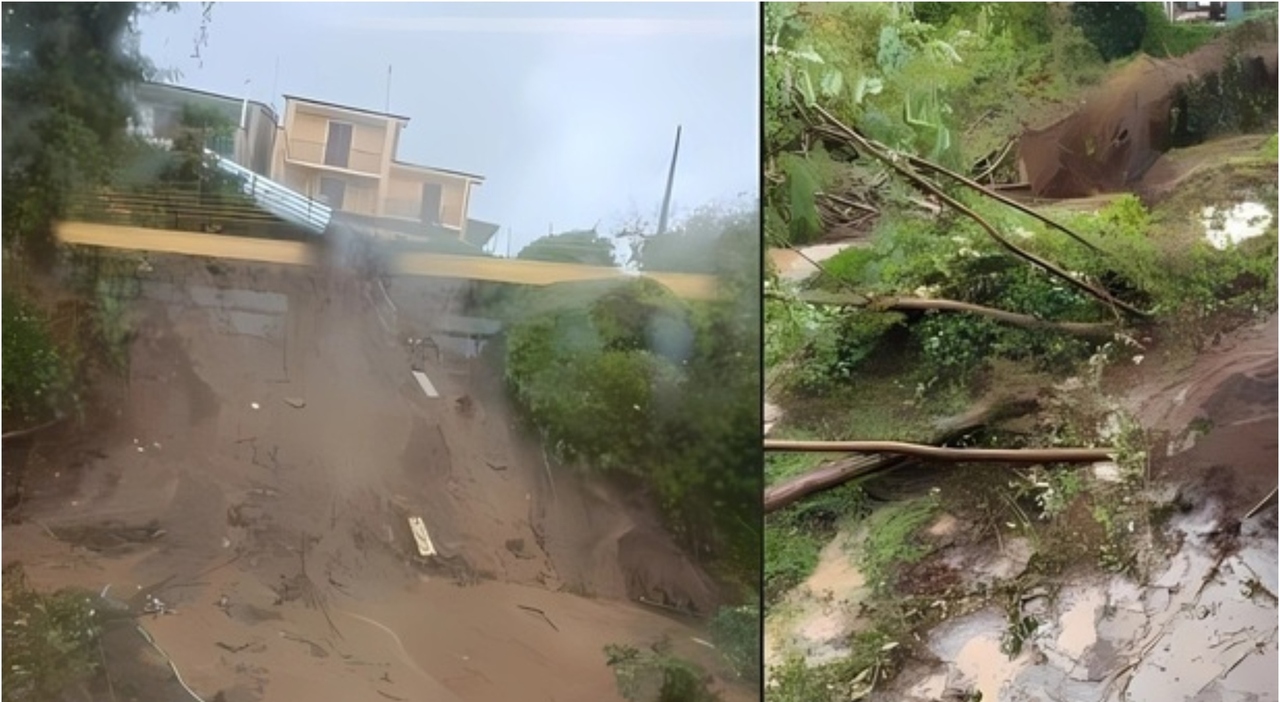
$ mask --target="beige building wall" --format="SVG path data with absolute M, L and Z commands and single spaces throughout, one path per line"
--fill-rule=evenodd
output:
M 423 183 L 435 183 L 441 187 L 440 223 L 461 233 L 465 226 L 471 179 L 419 166 L 395 163 L 394 152 L 403 123 L 397 118 L 350 113 L 341 109 L 288 100 L 272 158 L 272 176 L 288 187 L 316 199 L 321 197 L 321 178 L 341 179 L 345 186 L 341 211 L 364 215 L 422 222 Z M 351 150 L 346 170 L 324 165 L 324 158 L 331 120 L 352 125 Z M 349 171 L 372 176 L 361 177 Z
M 296 111 L 292 124 L 286 128 L 289 135 L 289 157 L 295 161 L 324 165 L 325 151 L 328 140 L 331 121 L 352 125 L 351 149 L 346 169 L 378 176 L 382 172 L 387 130 L 390 120 L 378 124 L 312 111 L 303 107 Z
M 434 183 L 441 186 L 441 203 L 440 224 L 455 228 L 461 228 L 465 219 L 468 180 L 426 169 L 393 165 L 387 190 L 388 194 L 385 211 L 388 216 L 417 220 L 421 219 L 423 183 Z

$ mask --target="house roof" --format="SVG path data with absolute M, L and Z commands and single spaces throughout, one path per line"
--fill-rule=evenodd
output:
M 468 243 L 481 248 L 487 245 L 500 229 L 499 225 L 485 221 L 468 218 L 464 240 Z
M 343 110 L 375 116 L 392 118 L 407 122 L 411 119 L 407 116 L 387 112 L 374 110 L 331 102 L 323 101 L 305 97 L 285 94 L 283 97 L 287 100 L 291 100 Z
M 194 96 L 232 102 L 239 104 L 244 102 L 246 98 L 226 95 L 175 84 L 147 81 L 138 84 L 138 88 L 143 90 L 154 89 L 183 93 Z M 273 108 L 269 105 L 260 101 L 249 99 L 249 103 L 262 108 L 270 114 L 273 120 L 277 122 L 277 116 Z
M 479 182 L 483 182 L 485 178 L 481 175 L 437 167 L 411 163 L 393 159 L 391 164 L 395 166 L 415 170 L 446 174 L 465 178 Z

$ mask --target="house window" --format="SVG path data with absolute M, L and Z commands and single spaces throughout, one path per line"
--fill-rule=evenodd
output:
M 420 219 L 423 223 L 434 225 L 440 224 L 440 216 L 442 201 L 442 186 L 434 183 L 423 183 L 422 190 Z
M 343 209 L 346 182 L 338 178 L 320 177 L 319 192 L 320 200 L 334 209 Z
M 325 165 L 343 168 L 348 167 L 352 143 L 353 124 L 334 121 L 329 121 L 324 160 Z
M 233 134 L 227 134 L 212 134 L 206 140 L 205 147 L 223 157 L 234 160 L 235 156 L 235 138 Z

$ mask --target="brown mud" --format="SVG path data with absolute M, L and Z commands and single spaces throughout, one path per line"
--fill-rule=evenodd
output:
M 390 699 L 401 700 L 619 699 L 602 650 L 609 642 L 645 646 L 668 640 L 676 652 L 724 673 L 715 653 L 695 641 L 699 622 L 637 603 L 640 598 L 710 611 L 720 602 L 709 578 L 677 548 L 651 515 L 612 486 L 585 482 L 546 464 L 541 448 L 519 432 L 492 371 L 447 353 L 423 366 L 441 396 L 429 399 L 414 379 L 401 331 L 382 325 L 361 285 L 327 280 L 319 270 L 244 264 L 216 267 L 191 259 L 162 259 L 130 305 L 136 333 L 126 382 L 103 394 L 88 423 L 52 430 L 5 450 L 6 485 L 21 477 L 21 502 L 6 514 L 4 562 L 22 561 L 33 584 L 43 588 L 80 587 L 131 603 L 136 614 L 154 596 L 170 613 L 145 615 L 138 622 L 172 660 L 190 689 L 206 700 Z M 393 287 L 403 305 L 428 297 L 442 310 L 456 297 L 456 284 L 398 279 Z M 105 640 L 110 660 L 159 655 L 126 629 Z M 418 557 L 407 519 L 421 516 L 440 555 L 427 563 Z M 173 681 L 156 658 L 154 685 L 171 691 Z M 754 692 L 721 682 L 728 699 L 754 699 Z

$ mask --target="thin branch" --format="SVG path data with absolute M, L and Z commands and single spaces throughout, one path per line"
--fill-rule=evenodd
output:
M 927 169 L 945 175 L 970 188 L 984 195 L 1035 219 L 1050 227 L 1063 233 L 1084 246 L 1097 253 L 1108 256 L 1112 255 L 1085 239 L 1080 235 L 1067 227 L 1000 193 L 962 175 L 937 164 L 915 156 L 907 156 L 908 162 L 915 166 Z
M 1116 453 L 1114 448 L 1046 448 L 1024 449 L 962 449 L 892 441 L 817 441 L 775 440 L 765 439 L 764 446 L 765 452 L 828 452 L 851 453 L 884 453 L 917 457 L 946 462 L 1002 462 L 1025 463 L 1058 462 L 1091 462 L 1109 460 Z
M 1004 237 L 984 218 L 943 191 L 940 187 L 902 164 L 903 158 L 883 153 L 856 131 L 842 123 L 819 105 L 813 105 L 814 109 L 833 125 L 840 129 L 843 135 L 871 155 L 886 164 L 904 178 L 966 216 L 983 228 L 998 244 L 1014 255 L 1045 270 L 1056 277 L 1104 303 L 1140 317 L 1149 317 L 1150 313 L 1138 309 L 1111 295 L 1108 291 L 1097 288 L 1087 282 L 1076 278 L 1054 264 L 1020 248 Z
M 767 514 L 787 506 L 812 494 L 834 488 L 846 482 L 904 466 L 912 462 L 912 458 L 902 454 L 853 455 L 820 467 L 767 488 L 764 495 L 764 512 Z M 959 438 L 978 428 L 1011 418 L 1023 416 L 1034 411 L 1040 404 L 1034 395 L 1024 393 L 988 399 L 975 405 L 962 414 L 935 421 L 932 437 L 928 441 L 940 444 Z
M 3 434 L 0 439 L 5 440 L 10 440 L 32 435 L 59 424 L 65 420 L 65 417 L 60 417 L 39 425 L 25 429 L 8 432 Z
M 838 195 L 822 192 L 824 193 L 817 193 L 818 196 L 823 197 L 840 204 L 872 214 L 880 214 L 880 211 L 875 207 Z
M 1116 327 L 1109 323 L 1059 322 L 955 300 L 889 296 L 877 298 L 856 294 L 827 293 L 804 291 L 795 295 L 795 299 L 811 304 L 860 307 L 881 310 L 908 311 L 923 311 L 934 310 L 972 313 L 1024 328 L 1053 330 L 1085 338 L 1105 339 L 1112 337 L 1116 331 Z M 785 295 L 774 292 L 765 292 L 766 298 L 787 299 Z

